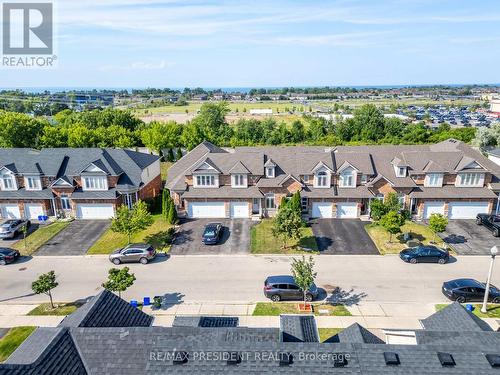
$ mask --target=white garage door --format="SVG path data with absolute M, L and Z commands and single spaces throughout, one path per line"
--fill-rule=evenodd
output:
M 355 202 L 344 202 L 346 203 L 341 203 L 337 204 L 337 217 L 340 218 L 357 218 L 358 216 L 358 204 Z
M 44 213 L 43 208 L 41 204 L 26 204 L 24 205 L 25 209 L 25 217 L 29 219 L 38 219 L 38 216 L 44 215 Z
M 21 217 L 19 206 L 14 204 L 10 205 L 8 204 L 4 204 L 6 205 L 1 205 L 0 211 L 1 211 L 2 218 L 7 219 L 20 219 Z
M 484 213 L 489 213 L 489 206 L 487 202 L 449 202 L 449 219 L 476 219 L 477 214 Z
M 230 207 L 231 205 L 231 217 L 234 218 L 248 218 L 249 216 L 249 204 L 246 202 L 231 202 Z
M 224 202 L 193 202 L 188 204 L 188 216 L 191 218 L 222 218 L 226 217 L 225 208 Z
M 76 217 L 79 219 L 108 219 L 114 217 L 114 210 L 112 204 L 76 204 Z
M 315 218 L 332 218 L 332 203 L 324 202 L 314 202 L 312 206 L 312 217 Z
M 426 202 L 425 204 L 424 202 L 424 207 L 423 218 L 425 219 L 429 219 L 431 215 L 435 213 L 444 215 L 444 202 Z

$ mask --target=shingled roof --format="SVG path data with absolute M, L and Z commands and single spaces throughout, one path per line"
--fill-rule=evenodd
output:
M 461 332 L 475 331 L 492 331 L 491 327 L 481 319 L 465 308 L 457 302 L 455 302 L 427 318 L 420 321 L 424 329 L 428 330 L 443 331 L 457 331 L 458 328 Z

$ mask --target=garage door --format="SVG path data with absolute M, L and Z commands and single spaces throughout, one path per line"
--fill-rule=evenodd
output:
M 14 204 L 10 205 L 4 204 L 6 205 L 1 205 L 0 211 L 1 211 L 2 218 L 7 219 L 20 219 L 21 217 L 19 206 Z
M 76 204 L 76 217 L 79 219 L 108 219 L 114 217 L 114 210 L 112 204 Z
M 188 216 L 191 218 L 222 218 L 226 217 L 225 208 L 224 202 L 193 202 L 188 204 Z
M 444 202 L 426 202 L 425 204 L 424 202 L 424 207 L 423 218 L 425 219 L 429 219 L 431 215 L 435 213 L 444 215 Z
M 476 219 L 477 214 L 484 213 L 489 213 L 489 206 L 487 202 L 449 202 L 449 219 Z
M 230 207 L 231 205 L 231 217 L 234 218 L 248 218 L 249 216 L 249 204 L 246 202 L 231 202 Z
M 357 218 L 358 216 L 358 204 L 355 202 L 347 202 L 345 203 L 341 203 L 337 204 L 337 217 L 340 218 Z
M 25 217 L 29 219 L 38 219 L 38 215 L 39 216 L 45 215 L 44 214 L 43 208 L 41 204 L 26 204 L 24 205 L 25 209 Z
M 324 202 L 314 202 L 312 206 L 312 217 L 315 218 L 332 218 L 332 203 Z

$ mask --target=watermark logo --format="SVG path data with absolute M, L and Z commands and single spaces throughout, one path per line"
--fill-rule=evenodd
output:
M 2 67 L 29 68 L 33 67 L 36 68 L 53 67 L 57 58 L 54 54 L 54 31 L 53 4 L 50 2 L 28 3 L 4 2 L 2 5 L 2 48 L 3 55 L 2 62 Z

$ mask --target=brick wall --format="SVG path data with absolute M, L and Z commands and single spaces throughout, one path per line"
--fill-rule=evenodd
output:
M 159 175 L 156 177 L 143 187 L 141 189 L 139 192 L 139 198 L 142 199 L 146 199 L 153 198 L 159 195 L 160 193 L 162 183 L 161 176 Z

